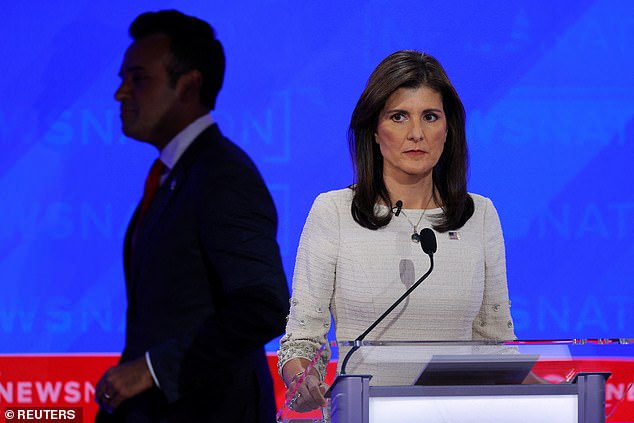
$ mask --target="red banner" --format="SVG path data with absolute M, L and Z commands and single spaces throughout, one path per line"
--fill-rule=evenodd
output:
M 119 355 L 115 354 L 70 354 L 68 355 L 0 355 L 0 423 L 27 421 L 28 416 L 48 417 L 48 420 L 29 420 L 34 421 L 81 421 L 92 422 L 98 408 L 94 400 L 95 384 L 107 368 L 117 363 Z M 566 362 L 539 362 L 534 369 L 536 373 L 554 383 L 558 383 L 574 372 L 589 371 L 611 372 L 612 376 L 608 380 L 606 387 L 606 415 L 609 415 L 608 422 L 634 422 L 634 388 L 628 390 L 634 380 L 634 359 L 580 359 Z M 269 363 L 274 379 L 278 409 L 285 402 L 285 388 L 277 374 L 276 364 L 278 358 L 273 354 L 269 354 Z M 331 384 L 335 374 L 336 362 L 330 362 L 328 370 L 329 377 L 326 382 Z M 314 414 L 295 415 L 299 417 L 319 416 Z M 26 417 L 20 421 L 14 418 L 19 415 Z

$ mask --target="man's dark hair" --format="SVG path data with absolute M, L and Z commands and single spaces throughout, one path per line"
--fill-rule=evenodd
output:
M 200 90 L 200 100 L 203 105 L 213 110 L 224 79 L 225 65 L 225 57 L 221 43 L 217 40 L 214 29 L 206 22 L 193 16 L 189 16 L 175 10 L 165 10 L 156 12 L 147 12 L 140 15 L 130 25 L 129 34 L 135 41 L 154 34 L 164 34 L 170 38 L 170 52 L 173 58 L 167 66 L 167 70 L 172 86 L 176 84 L 180 76 L 192 70 L 198 70 L 202 75 L 202 82 Z
M 468 167 L 468 153 L 465 130 L 465 112 L 462 102 L 440 63 L 433 56 L 413 50 L 402 50 L 394 53 L 383 60 L 373 72 L 353 112 L 348 133 L 349 146 L 355 170 L 354 196 L 351 210 L 354 220 L 362 226 L 371 229 L 377 229 L 386 225 L 391 221 L 392 213 L 382 215 L 377 213 L 375 205 L 382 203 L 392 209 L 393 205 L 389 196 L 383 177 L 383 158 L 375 138 L 379 115 L 389 97 L 400 88 L 417 88 L 423 86 L 430 88 L 441 95 L 445 114 L 447 119 L 447 136 L 443 151 L 433 171 L 433 195 L 436 202 L 442 204 L 443 214 L 436 217 L 434 228 L 440 232 L 461 228 L 474 213 L 474 202 L 467 192 L 466 178 Z

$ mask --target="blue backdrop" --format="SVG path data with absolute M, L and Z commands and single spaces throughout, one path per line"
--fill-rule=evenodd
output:
M 348 185 L 353 180 L 346 141 L 348 119 L 372 69 L 389 53 L 406 47 L 429 52 L 442 62 L 466 104 L 471 158 L 470 190 L 492 198 L 500 213 L 507 243 L 509 285 L 517 333 L 521 338 L 614 337 L 634 335 L 634 174 L 630 166 L 634 155 L 634 6 L 630 0 L 518 1 L 463 2 L 459 7 L 447 2 L 321 2 L 259 1 L 211 2 L 76 0 L 59 5 L 54 2 L 13 2 L 3 5 L 0 44 L 2 68 L 0 107 L 0 352 L 75 352 L 120 351 L 123 343 L 125 300 L 121 253 L 125 226 L 142 192 L 143 181 L 156 152 L 153 148 L 122 137 L 114 94 L 119 81 L 117 75 L 123 52 L 128 45 L 127 26 L 140 12 L 174 7 L 212 22 L 227 51 L 227 78 L 214 116 L 224 132 L 253 156 L 274 196 L 280 221 L 278 237 L 289 281 L 302 226 L 316 194 Z

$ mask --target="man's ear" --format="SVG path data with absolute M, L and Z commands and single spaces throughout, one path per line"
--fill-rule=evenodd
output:
M 194 69 L 181 75 L 178 80 L 177 85 L 177 89 L 179 93 L 180 100 L 183 102 L 189 102 L 194 101 L 199 102 L 200 98 L 200 89 L 202 85 L 202 75 L 199 70 Z

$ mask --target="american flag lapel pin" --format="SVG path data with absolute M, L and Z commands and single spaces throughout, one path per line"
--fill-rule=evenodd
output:
M 460 233 L 457 231 L 449 231 L 448 235 L 450 240 L 460 240 L 461 238 Z

